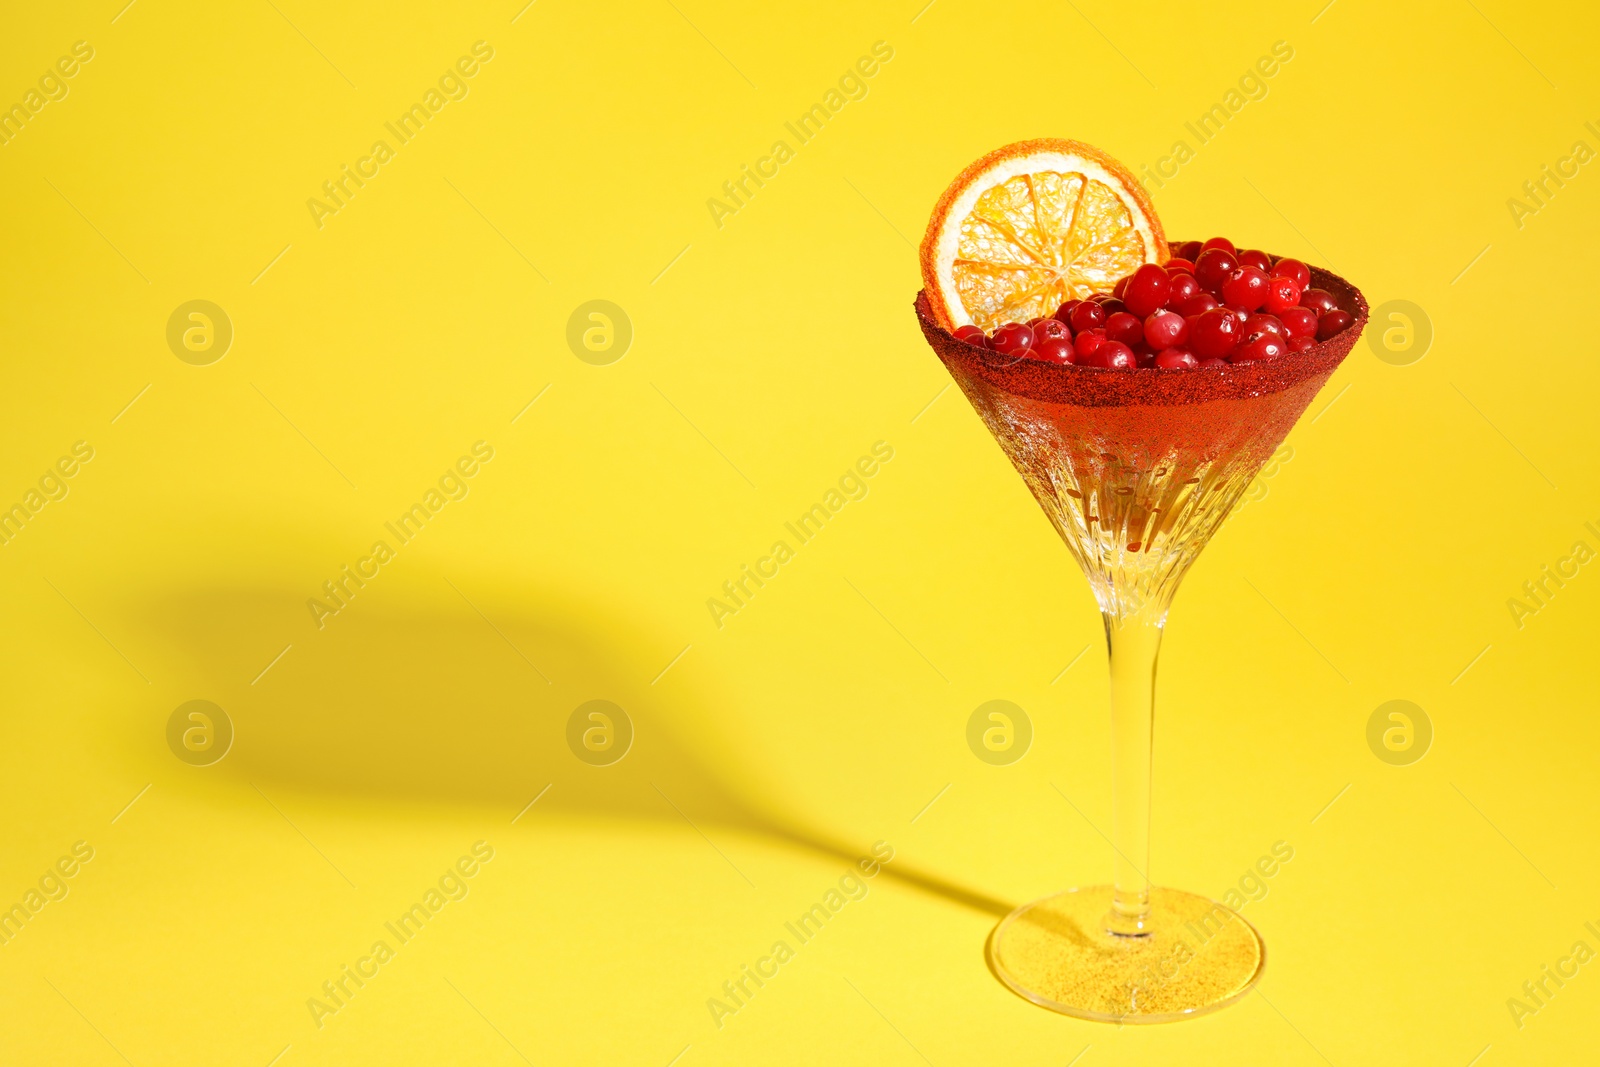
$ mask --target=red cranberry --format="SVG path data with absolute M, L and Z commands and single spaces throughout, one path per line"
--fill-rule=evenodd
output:
M 1020 356 L 1032 346 L 1033 340 L 1032 330 L 1027 326 L 1015 322 L 1005 324 L 996 330 L 990 341 L 990 348 L 1003 355 L 1012 356 Z
M 1127 308 L 1125 303 L 1121 298 L 1112 297 L 1103 301 L 1101 305 L 1108 318 L 1112 315 L 1121 312 L 1127 312 Z
M 1096 328 L 1082 331 L 1077 334 L 1074 340 L 1074 349 L 1079 358 L 1078 362 L 1088 365 L 1089 360 L 1101 345 L 1105 344 L 1105 334 L 1103 328 Z
M 1310 285 L 1310 273 L 1306 264 L 1301 261 L 1290 258 L 1284 258 L 1277 261 L 1271 272 L 1275 276 L 1292 278 L 1303 290 Z
M 1076 299 L 1072 299 L 1067 301 L 1060 306 L 1053 317 L 1065 324 L 1070 324 L 1070 317 L 1072 310 L 1083 301 Z
M 1165 264 L 1165 268 L 1169 275 L 1188 274 L 1192 275 L 1194 270 L 1194 263 L 1190 260 L 1176 256 Z
M 1169 295 L 1166 306 L 1175 308 L 1184 301 L 1201 292 L 1199 282 L 1190 274 L 1180 274 L 1172 275 Z
M 1166 304 L 1171 292 L 1171 278 L 1165 269 L 1155 264 L 1146 263 L 1138 268 L 1128 279 L 1121 296 L 1130 313 L 1141 319 L 1148 316 Z
M 1349 313 L 1337 308 L 1323 314 L 1319 318 L 1316 337 L 1319 341 L 1331 338 L 1351 325 L 1353 318 Z
M 1200 361 L 1188 348 L 1172 347 L 1155 355 L 1154 366 L 1159 369 L 1167 370 L 1190 369 L 1200 366 Z
M 1277 358 L 1287 353 L 1287 341 L 1283 338 L 1271 335 L 1266 335 L 1259 339 L 1250 346 L 1255 350 L 1267 352 L 1267 358 Z
M 1287 348 L 1290 353 L 1299 352 L 1314 347 L 1316 342 L 1313 336 L 1293 336 L 1287 343 Z
M 1202 288 L 1216 293 L 1223 283 L 1238 267 L 1237 261 L 1230 251 L 1220 248 L 1211 248 L 1202 252 L 1196 263 L 1195 276 Z
M 1143 337 L 1151 349 L 1159 351 L 1183 344 L 1187 340 L 1188 326 L 1185 318 L 1171 311 L 1159 310 L 1147 317 L 1143 325 Z
M 1203 359 L 1200 364 L 1201 368 L 1220 367 L 1225 367 L 1229 365 L 1227 360 L 1221 358 L 1214 357 Z
M 1200 314 L 1190 331 L 1189 346 L 1198 357 L 1207 358 L 1224 356 L 1233 349 L 1240 335 L 1239 322 L 1228 309 L 1216 308 Z
M 1318 313 L 1319 317 L 1337 308 L 1336 302 L 1331 293 L 1321 289 L 1312 288 L 1303 290 L 1300 301 L 1300 306 L 1307 307 Z
M 987 338 L 983 331 L 975 325 L 969 324 L 957 328 L 954 332 L 954 336 L 969 344 L 985 348 Z
M 1061 337 L 1048 337 L 1037 341 L 1028 354 L 1031 358 L 1044 362 L 1062 365 L 1076 362 L 1076 353 L 1071 341 Z
M 1109 316 L 1106 321 L 1105 329 L 1108 340 L 1130 346 L 1144 336 L 1143 324 L 1140 319 L 1128 312 L 1117 312 Z
M 1174 306 L 1174 310 L 1186 317 L 1199 315 L 1214 308 L 1220 306 L 1216 298 L 1209 293 L 1199 292 L 1189 297 L 1180 303 Z
M 1034 346 L 1037 350 L 1040 343 L 1047 339 L 1070 339 L 1070 330 L 1066 323 L 1053 318 L 1040 319 L 1032 328 L 1034 336 Z
M 1287 350 L 1285 342 L 1274 334 L 1266 334 L 1235 349 L 1229 357 L 1232 363 L 1263 361 L 1281 357 Z
M 1126 276 L 1118 280 L 1112 290 L 1112 296 L 1119 299 L 1123 297 L 1131 276 Z
M 1249 311 L 1255 311 L 1265 303 L 1268 291 L 1268 276 L 1259 268 L 1252 266 L 1242 266 L 1232 272 L 1222 284 L 1221 298 L 1227 305 Z
M 1202 249 L 1202 243 L 1198 241 L 1187 241 L 1180 245 L 1176 253 L 1177 257 L 1187 260 L 1191 262 L 1195 262 Z
M 1257 313 L 1249 316 L 1244 324 L 1242 336 L 1242 343 L 1249 343 L 1266 334 L 1270 334 L 1286 341 L 1287 332 L 1283 322 L 1273 315 Z
M 1277 313 L 1285 328 L 1289 339 L 1314 337 L 1318 319 L 1316 312 L 1306 307 L 1294 306 Z
M 1075 335 L 1080 335 L 1086 331 L 1104 326 L 1106 315 L 1101 304 L 1091 299 L 1080 302 L 1070 313 L 1070 325 Z
M 1286 309 L 1298 306 L 1302 288 L 1293 278 L 1282 276 L 1271 276 L 1268 281 L 1268 294 L 1263 306 L 1268 312 L 1279 316 Z
M 1100 349 L 1109 342 L 1102 341 L 1089 354 L 1078 353 L 1075 361 L 1077 366 L 1109 369 L 1109 364 L 1101 358 Z
M 1230 257 L 1236 257 L 1237 253 L 1236 246 L 1229 239 L 1222 237 L 1214 237 L 1204 242 L 1201 247 L 1203 255 L 1205 250 L 1219 249 L 1226 251 Z
M 1254 266 L 1270 276 L 1272 268 L 1271 257 L 1263 251 L 1254 249 L 1240 251 L 1236 256 L 1241 264 Z
M 1125 369 L 1135 369 L 1136 361 L 1133 351 L 1125 344 L 1112 340 L 1107 340 L 1095 353 L 1095 357 L 1103 367 L 1120 370 Z

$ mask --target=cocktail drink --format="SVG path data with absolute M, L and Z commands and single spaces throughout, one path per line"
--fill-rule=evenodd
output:
M 922 247 L 926 288 L 914 305 L 925 336 L 1014 465 L 1087 577 L 1102 613 L 1110 661 L 1113 765 L 1113 884 L 1069 890 L 1018 908 L 997 927 L 988 947 L 993 968 L 1010 987 L 1035 1003 L 1081 1017 L 1130 1022 L 1169 1021 L 1217 1009 L 1243 996 L 1258 978 L 1266 958 L 1259 934 L 1230 908 L 1201 896 L 1152 886 L 1148 873 L 1154 680 L 1162 629 L 1177 585 L 1241 495 L 1354 344 L 1366 319 L 1367 305 L 1358 290 L 1326 271 L 1235 248 L 1227 241 L 1167 245 L 1149 202 L 1126 169 L 1091 147 L 1068 141 L 1037 141 L 1001 149 L 970 167 L 942 198 Z

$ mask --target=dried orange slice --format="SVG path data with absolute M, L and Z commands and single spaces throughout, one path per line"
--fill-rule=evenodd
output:
M 1162 226 L 1147 195 L 1126 167 L 1095 147 L 1067 139 L 1040 139 L 1015 143 L 989 153 L 963 171 L 938 200 L 920 249 L 922 276 L 935 315 L 948 331 L 971 323 L 988 332 L 1005 323 L 1052 315 L 1064 301 L 1107 289 L 1146 262 L 1163 263 L 1169 258 Z

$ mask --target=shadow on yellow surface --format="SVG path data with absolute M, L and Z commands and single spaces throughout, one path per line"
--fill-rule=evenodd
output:
M 362 604 L 359 618 L 339 619 L 296 643 L 270 671 L 247 684 L 217 667 L 239 658 L 239 649 L 268 647 L 281 637 L 286 591 L 198 589 L 143 606 L 152 638 L 168 643 L 172 660 L 191 663 L 193 678 L 214 678 L 236 729 L 234 748 L 216 770 L 265 787 L 430 803 L 502 806 L 513 815 L 536 801 L 542 809 L 570 815 L 690 823 L 761 836 L 849 863 L 871 851 L 846 830 L 813 826 L 795 802 L 737 768 L 750 762 L 724 724 L 702 710 L 718 704 L 680 677 L 672 688 L 655 689 L 626 651 L 663 644 L 616 619 L 597 626 L 592 604 L 578 608 L 548 594 L 518 599 L 543 610 L 514 614 L 498 604 L 487 611 L 461 596 L 461 608 L 389 610 L 377 602 Z M 626 754 L 610 766 L 588 766 L 568 739 L 568 719 L 580 705 L 597 697 L 612 701 L 628 715 L 634 735 Z M 897 881 L 967 908 L 1003 918 L 1013 907 L 983 892 L 898 860 L 882 870 Z

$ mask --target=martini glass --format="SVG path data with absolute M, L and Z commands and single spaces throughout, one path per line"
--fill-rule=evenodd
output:
M 915 305 L 926 338 L 1013 463 L 1082 569 L 1102 612 L 1110 665 L 1113 813 L 1113 884 L 1071 889 L 1021 906 L 998 924 L 987 951 L 994 971 L 1012 990 L 1041 1006 L 1082 1018 L 1133 1023 L 1172 1021 L 1216 1010 L 1242 997 L 1260 977 L 1266 954 L 1259 933 L 1232 909 L 1197 894 L 1153 886 L 1148 874 L 1154 685 L 1157 657 L 1169 606 L 1180 581 L 1251 481 L 1353 346 L 1367 320 L 1367 304 L 1358 290 L 1330 272 L 1312 268 L 1312 286 L 1327 290 L 1353 319 L 1351 327 L 1309 349 L 1267 361 L 1204 369 L 1115 371 L 1014 359 L 958 340 L 934 322 L 925 292 Z

